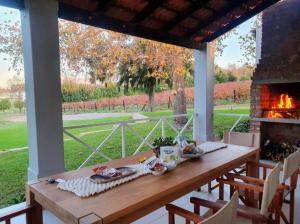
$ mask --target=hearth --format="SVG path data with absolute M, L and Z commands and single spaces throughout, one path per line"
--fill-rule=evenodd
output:
M 277 119 L 275 118 L 282 119 L 300 119 L 300 83 L 285 83 L 283 84 L 263 84 L 261 87 L 261 105 L 262 113 L 261 117 L 264 118 Z
M 299 24 L 300 18 L 299 10 L 300 4 L 300 0 L 290 0 L 288 1 L 281 1 L 272 7 L 263 12 L 262 18 L 261 39 L 259 39 L 260 35 L 257 35 L 257 46 L 261 46 L 261 54 L 257 57 L 259 60 L 252 78 L 251 95 L 251 127 L 252 131 L 261 133 L 261 143 L 262 155 L 273 160 L 281 160 L 300 146 L 300 48 L 300 30 L 295 28 L 295 24 Z

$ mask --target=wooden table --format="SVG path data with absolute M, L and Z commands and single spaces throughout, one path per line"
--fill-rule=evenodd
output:
M 66 223 L 77 223 L 84 224 L 88 223 L 107 224 L 116 223 L 120 224 L 125 223 L 129 223 L 142 217 L 149 213 L 198 188 L 202 185 L 243 164 L 247 163 L 247 173 L 249 176 L 258 177 L 258 172 L 259 150 L 254 148 L 231 145 L 227 148 L 223 149 L 203 155 L 200 159 L 189 160 L 179 165 L 176 169 L 158 177 L 151 175 L 147 175 L 94 196 L 86 198 L 79 198 L 72 193 L 58 189 L 55 184 L 48 184 L 45 178 L 33 183 L 28 183 L 27 188 L 27 204 L 36 205 L 29 216 L 30 223 L 40 224 L 42 215 L 42 207 L 49 210 L 60 219 Z M 124 159 L 116 160 L 105 163 L 108 167 L 117 167 L 137 163 L 140 156 L 143 155 L 150 157 L 153 152 L 145 152 L 137 155 L 128 157 Z M 92 168 L 84 168 L 79 170 L 67 172 L 53 176 L 52 178 L 61 178 L 67 180 L 73 178 L 77 178 L 92 175 Z

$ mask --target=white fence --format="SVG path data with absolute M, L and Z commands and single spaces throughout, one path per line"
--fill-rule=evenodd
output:
M 159 117 L 154 117 L 124 121 L 109 122 L 94 124 L 80 125 L 64 127 L 64 133 L 82 145 L 86 148 L 92 152 L 77 169 L 84 167 L 96 154 L 98 154 L 107 160 L 113 160 L 103 152 L 104 147 L 118 130 L 121 130 L 121 152 L 123 159 L 126 155 L 126 132 L 129 131 L 141 141 L 137 148 L 135 149 L 134 154 L 136 154 L 146 145 L 153 149 L 153 146 L 150 139 L 153 135 L 159 128 L 161 129 L 160 134 L 162 138 L 166 137 L 166 127 L 169 126 L 175 132 L 176 136 L 183 135 L 189 126 L 193 126 L 194 116 L 192 115 L 182 114 L 178 115 Z M 81 138 L 76 136 L 70 132 L 70 130 L 82 128 L 95 127 L 107 126 L 108 125 L 112 125 L 112 129 L 108 136 L 105 138 L 95 147 L 92 146 L 86 142 L 84 142 Z M 155 123 L 154 127 L 150 130 L 148 134 L 144 137 L 135 129 L 134 125 L 143 122 L 148 122 L 153 120 Z M 182 117 L 187 117 L 188 119 L 185 125 L 181 128 L 175 127 L 172 121 L 175 118 L 179 118 Z M 218 114 L 225 116 L 237 116 L 238 118 L 230 130 L 231 132 L 241 120 L 241 119 L 248 116 L 243 114 Z

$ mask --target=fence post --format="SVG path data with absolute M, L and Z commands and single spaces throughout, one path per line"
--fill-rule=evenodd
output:
M 125 126 L 126 126 L 122 121 L 121 129 L 122 143 L 122 158 L 125 158 L 126 156 L 126 149 L 125 134 Z
M 163 140 L 165 137 L 165 121 L 163 117 L 161 120 L 161 129 L 162 133 L 161 131 L 162 135 Z

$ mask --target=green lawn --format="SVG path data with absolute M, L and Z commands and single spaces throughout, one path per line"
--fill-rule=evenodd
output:
M 22 150 L 20 151 L 10 152 L 0 155 L 0 208 L 17 202 L 22 199 L 24 192 L 24 184 L 27 178 L 28 154 L 28 150 Z M 20 123 L 6 122 L 2 121 L 0 124 L 0 150 L 8 148 L 22 147 L 27 146 L 26 127 L 26 123 Z M 76 169 L 87 157 L 90 153 L 89 149 L 85 148 L 81 145 L 67 136 L 64 136 L 65 160 L 66 170 Z M 110 133 L 111 125 L 103 125 L 105 126 L 76 129 L 70 132 L 79 137 L 84 141 L 95 147 Z M 112 138 L 103 148 L 104 153 L 114 159 L 121 157 L 121 132 L 119 129 Z M 238 117 L 230 117 L 216 114 L 214 117 L 215 134 L 221 134 L 224 130 L 229 129 Z M 126 130 L 126 149 L 127 155 L 131 155 L 140 144 L 140 139 L 134 135 L 128 130 Z M 64 126 L 87 124 L 92 124 L 104 122 L 111 122 L 132 119 L 129 117 L 114 118 L 93 120 L 72 121 L 64 122 Z M 143 136 L 146 136 L 155 125 L 157 121 L 151 121 L 144 123 L 135 123 L 131 126 Z M 159 111 L 151 113 L 143 113 L 144 115 L 154 117 L 173 115 L 171 111 Z M 105 161 L 100 155 L 96 155 L 87 165 L 98 164 Z M 156 137 L 161 136 L 161 128 L 159 127 L 150 139 L 150 143 Z M 174 136 L 176 132 L 166 125 L 166 135 L 170 135 Z M 247 109 L 239 109 L 237 110 L 231 110 L 230 113 L 247 113 Z M 192 139 L 192 129 L 190 126 L 184 134 Z M 227 113 L 227 111 L 217 110 L 216 113 Z M 94 132 L 87 135 L 82 136 L 82 134 L 87 132 Z M 145 146 L 141 150 L 148 150 L 149 146 Z M 191 109 L 187 113 L 192 114 Z

